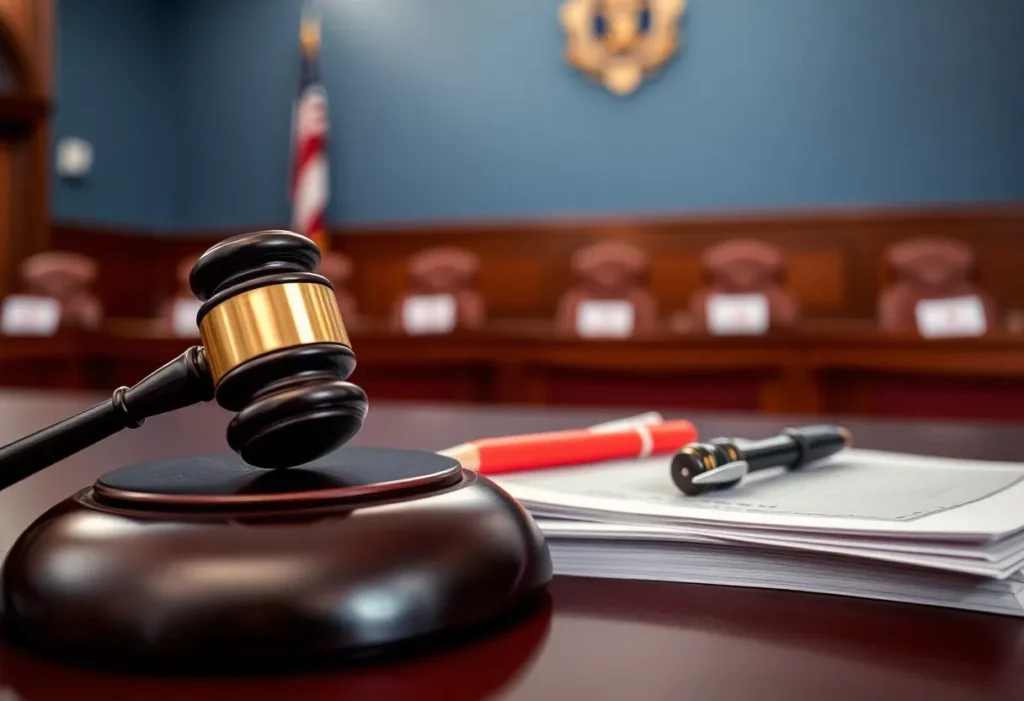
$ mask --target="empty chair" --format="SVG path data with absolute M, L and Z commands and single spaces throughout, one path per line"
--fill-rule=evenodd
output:
M 949 336 L 978 336 L 992 328 L 996 318 L 996 304 L 975 280 L 976 264 L 975 254 L 970 247 L 957 241 L 941 238 L 918 238 L 892 245 L 886 250 L 884 257 L 891 283 L 880 294 L 878 312 L 880 326 L 887 331 L 903 332 L 916 330 L 926 337 Z
M 559 331 L 587 337 L 628 337 L 634 335 L 652 333 L 657 328 L 658 304 L 646 286 L 651 261 L 648 253 L 633 245 L 616 240 L 592 244 L 575 252 L 571 260 L 571 268 L 578 281 L 576 285 L 564 293 L 559 302 L 555 326 Z
M 771 329 L 783 329 L 795 326 L 799 318 L 799 307 L 793 295 L 784 288 L 785 272 L 785 260 L 780 250 L 761 241 L 742 239 L 724 242 L 709 248 L 703 253 L 702 264 L 706 285 L 691 296 L 690 311 L 697 328 L 724 335 L 764 333 Z
M 353 264 L 351 258 L 339 252 L 330 251 L 323 253 L 318 272 L 330 281 L 334 289 L 341 315 L 346 326 L 351 329 L 357 325 L 358 304 L 348 288 L 353 272 Z
M 423 251 L 411 258 L 408 264 L 409 285 L 406 295 L 395 303 L 392 319 L 395 328 L 413 334 L 436 333 L 448 333 L 458 329 L 472 329 L 480 327 L 485 319 L 485 305 L 482 297 L 475 288 L 476 277 L 480 266 L 479 258 L 472 252 L 457 247 L 442 247 Z
M 17 298 L 24 303 L 18 305 L 25 309 L 34 304 L 33 300 L 48 300 L 54 302 L 59 313 L 59 326 L 68 328 L 95 329 L 101 323 L 103 312 L 101 302 L 91 289 L 97 275 L 97 264 L 89 257 L 78 253 L 62 251 L 49 251 L 30 256 L 21 263 L 19 270 L 26 294 L 13 296 L 5 302 L 5 316 Z
M 176 268 L 176 288 L 174 294 L 161 307 L 160 317 L 165 327 L 175 335 L 182 336 L 198 336 L 198 329 L 196 319 L 201 303 L 192 293 L 189 284 L 189 276 L 200 254 L 194 254 L 181 259 Z M 340 311 L 347 328 L 351 329 L 356 323 L 357 306 L 354 298 L 347 288 L 353 269 L 351 259 L 346 255 L 336 252 L 327 252 L 322 254 L 321 262 L 317 272 L 329 280 L 334 288 Z

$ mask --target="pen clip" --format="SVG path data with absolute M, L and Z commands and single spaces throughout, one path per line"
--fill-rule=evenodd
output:
M 692 478 L 693 483 L 699 485 L 716 485 L 740 481 L 749 471 L 749 464 L 745 461 L 733 461 L 720 466 L 706 472 L 700 474 Z

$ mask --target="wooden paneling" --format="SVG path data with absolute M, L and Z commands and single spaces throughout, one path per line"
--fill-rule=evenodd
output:
M 357 293 L 363 313 L 381 316 L 389 315 L 394 300 L 400 299 L 404 294 L 407 287 L 407 273 L 403 258 L 373 258 L 361 259 L 353 281 L 353 288 Z
M 700 251 L 691 251 L 684 253 L 669 253 L 653 256 L 650 273 L 649 284 L 655 295 L 663 312 L 675 309 L 687 309 L 691 295 L 701 287 L 703 279 Z
M 701 284 L 700 255 L 706 247 L 730 238 L 755 237 L 779 246 L 787 257 L 789 287 L 798 295 L 808 317 L 871 320 L 875 314 L 877 297 L 883 283 L 882 253 L 887 245 L 913 236 L 944 235 L 965 241 L 978 251 L 980 281 L 1006 309 L 1024 309 L 1024 286 L 1018 281 L 1024 266 L 1024 204 L 917 210 L 875 210 L 662 219 L 473 223 L 335 230 L 331 246 L 352 256 L 356 264 L 352 288 L 363 310 L 371 316 L 386 316 L 406 288 L 406 261 L 418 251 L 435 246 L 461 246 L 476 252 L 483 259 L 479 283 L 493 318 L 550 319 L 562 292 L 573 283 L 568 264 L 573 251 L 590 243 L 609 238 L 628 240 L 651 252 L 652 258 L 650 285 L 665 314 L 687 307 L 688 296 Z M 209 232 L 199 236 L 156 237 L 63 222 L 53 227 L 53 246 L 81 251 L 97 257 L 104 272 L 101 293 L 111 314 L 136 316 L 151 313 L 174 287 L 174 268 L 182 257 L 200 251 L 236 231 Z
M 538 310 L 544 309 L 562 290 L 553 289 L 553 276 L 548 273 L 546 262 L 540 259 L 519 256 L 515 257 L 504 257 L 488 260 L 486 274 L 482 274 L 478 283 L 478 288 L 487 304 L 489 313 L 495 316 L 512 318 L 536 316 Z M 553 314 L 553 307 L 549 313 Z
M 440 224 L 337 231 L 333 245 L 353 256 L 357 266 L 386 259 L 401 267 L 415 251 L 437 245 L 461 245 L 474 251 L 482 257 L 481 286 L 484 290 L 504 289 L 514 264 L 502 261 L 529 256 L 538 263 L 534 274 L 543 277 L 543 284 L 523 291 L 524 297 L 513 306 L 491 304 L 495 316 L 550 318 L 559 295 L 571 284 L 568 261 L 573 251 L 594 241 L 616 238 L 632 242 L 652 253 L 651 288 L 666 313 L 685 307 L 690 294 L 701 284 L 699 258 L 705 247 L 737 236 L 758 238 L 779 246 L 786 253 L 790 284 L 810 317 L 873 319 L 881 283 L 879 264 L 885 246 L 913 236 L 941 235 L 961 239 L 979 250 L 980 279 L 1006 307 L 1024 308 L 1024 287 L 1016 282 L 1013 270 L 1024 270 L 1024 247 L 1018 245 L 1024 233 L 1024 206 L 996 205 L 950 208 L 842 211 L 682 217 L 674 219 L 600 220 Z M 388 308 L 396 287 L 379 284 L 369 276 L 360 276 L 354 291 L 368 310 Z
M 51 93 L 52 77 L 51 73 L 53 46 L 52 40 L 53 34 L 52 0 L 0 0 L 0 22 L 4 45 L 2 50 L 11 67 L 16 72 L 17 92 L 47 98 Z
M 846 274 L 843 254 L 837 251 L 798 250 L 787 252 L 787 286 L 800 302 L 801 306 L 805 313 L 823 313 L 833 316 L 844 316 L 846 304 Z
M 39 94 L 47 98 L 52 97 L 54 80 L 53 71 L 55 26 L 54 21 L 54 0 L 29 0 L 32 7 L 32 24 L 35 29 L 34 51 L 39 77 Z
M 13 192 L 12 184 L 13 166 L 13 145 L 9 142 L 0 140 L 0 212 L 11 212 L 13 208 L 12 204 Z M 0 271 L 13 270 L 12 254 L 15 248 L 13 244 L 14 233 L 13 224 L 10 217 L 0 216 Z
M 361 330 L 351 335 L 358 362 L 352 381 L 364 387 L 371 400 L 417 400 L 546 405 L 615 406 L 637 409 L 684 409 L 753 410 L 774 414 L 821 414 L 1024 421 L 1024 336 L 999 335 L 980 339 L 932 341 L 865 330 L 808 330 L 759 338 L 664 335 L 643 340 L 598 342 L 558 337 L 549 332 L 523 334 L 489 328 L 476 333 L 415 337 Z M 190 346 L 195 340 L 106 334 L 90 335 L 65 334 L 61 339 L 4 339 L 0 346 L 0 386 L 109 390 L 134 383 Z
M 0 0 L 0 52 L 10 84 L 0 96 L 0 135 L 6 155 L 3 160 L 6 205 L 0 212 L 4 226 L 13 233 L 3 243 L 3 266 L 0 270 L 0 295 L 12 290 L 17 263 L 25 256 L 47 247 L 49 229 L 50 101 L 52 90 L 53 14 L 52 0 Z
M 166 251 L 171 248 L 166 242 L 149 235 L 129 236 L 120 231 L 95 228 L 57 226 L 53 230 L 51 236 L 53 248 L 76 251 L 91 256 L 99 263 L 97 291 L 104 305 L 105 313 L 108 317 L 143 317 L 153 315 L 161 300 L 172 294 L 174 288 L 170 285 L 178 258 Z

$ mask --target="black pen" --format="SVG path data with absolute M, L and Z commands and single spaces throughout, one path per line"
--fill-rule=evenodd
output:
M 717 438 L 707 442 L 692 443 L 681 449 L 673 458 L 670 469 L 673 482 L 685 495 L 694 496 L 714 490 L 727 489 L 737 484 L 749 473 L 774 467 L 784 467 L 790 470 L 796 470 L 811 462 L 830 456 L 852 444 L 852 435 L 844 427 L 829 425 L 813 425 L 783 431 L 780 435 L 739 445 L 735 439 Z

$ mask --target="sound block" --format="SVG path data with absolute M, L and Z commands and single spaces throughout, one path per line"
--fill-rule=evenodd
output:
M 232 454 L 148 463 L 116 470 L 44 514 L 21 535 L 9 552 L 0 575 L 3 632 L 10 642 L 46 656 L 88 664 L 121 667 L 266 669 L 362 659 L 482 626 L 536 597 L 552 578 L 551 562 L 543 537 L 528 513 L 500 487 L 446 457 L 412 451 L 345 448 L 301 468 L 267 471 L 249 466 Z

